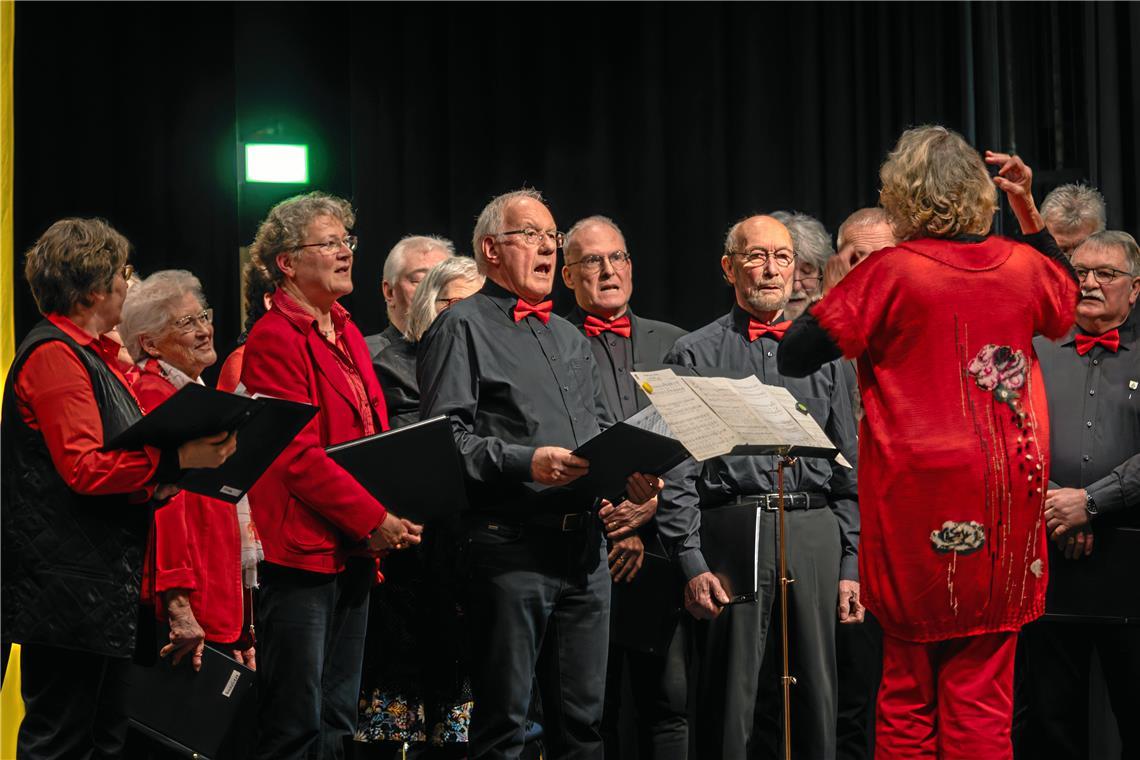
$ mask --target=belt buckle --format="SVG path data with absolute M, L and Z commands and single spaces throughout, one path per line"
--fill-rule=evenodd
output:
M 578 530 L 582 527 L 583 513 L 571 513 L 562 515 L 561 526 L 561 532 L 572 532 Z

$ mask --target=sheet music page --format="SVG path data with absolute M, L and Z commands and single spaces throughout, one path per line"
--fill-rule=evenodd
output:
M 798 433 L 798 427 L 788 425 L 781 407 L 765 397 L 763 404 L 756 402 L 737 391 L 732 380 L 720 377 L 681 377 L 682 381 L 749 445 L 779 445 L 789 443 L 786 439 L 789 432 Z
M 786 388 L 778 386 L 767 386 L 760 384 L 758 380 L 753 378 L 761 388 L 780 406 L 801 430 L 801 436 L 806 436 L 806 440 L 794 442 L 798 444 L 824 448 L 836 448 L 835 444 L 831 441 L 812 415 L 801 412 L 797 407 L 797 400 Z M 850 464 L 841 453 L 836 456 L 836 462 L 845 467 L 850 468 Z
M 654 406 L 677 440 L 683 444 L 696 461 L 701 461 L 728 453 L 736 446 L 745 443 L 743 439 L 711 410 L 672 370 L 666 369 L 652 372 L 631 372 L 632 376 L 649 396 Z
M 624 423 L 640 429 L 670 438 L 676 439 L 676 437 L 663 418 L 654 406 L 651 405 L 627 418 Z

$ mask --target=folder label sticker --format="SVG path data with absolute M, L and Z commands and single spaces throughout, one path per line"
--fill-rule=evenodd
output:
M 240 672 L 237 670 L 233 670 L 222 692 L 223 696 L 229 698 L 232 694 L 241 676 Z
M 242 496 L 242 490 L 228 486 L 220 486 L 220 491 L 224 494 L 231 496 L 238 497 Z

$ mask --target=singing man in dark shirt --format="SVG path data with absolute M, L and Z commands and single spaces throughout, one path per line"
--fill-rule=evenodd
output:
M 764 496 L 777 493 L 776 456 L 724 456 L 671 472 L 662 495 L 657 526 L 672 546 L 688 581 L 685 592 L 686 607 L 694 617 L 711 620 L 702 666 L 697 724 L 697 744 L 708 757 L 746 757 L 753 730 L 753 718 L 766 644 L 779 647 L 779 625 L 772 616 L 779 583 L 774 547 L 777 528 L 774 497 L 767 501 L 760 531 L 759 600 L 725 607 L 728 596 L 706 564 L 700 546 L 700 510 L 723 505 L 742 497 Z M 796 580 L 789 593 L 791 674 L 798 680 L 792 690 L 793 756 L 808 758 L 835 756 L 836 698 L 835 614 L 844 622 L 862 622 L 857 571 L 858 515 L 855 470 L 820 458 L 799 458 L 785 473 L 785 490 L 796 495 L 786 501 L 788 576 Z M 762 383 L 786 387 L 809 411 L 852 465 L 856 462 L 856 425 L 845 378 L 838 362 L 830 362 L 803 379 L 786 378 L 776 371 L 776 349 L 788 325 L 781 313 L 790 295 L 796 266 L 789 230 L 772 217 L 754 216 L 735 224 L 728 234 L 721 263 L 726 278 L 735 290 L 736 304 L 728 314 L 677 341 L 667 362 L 738 376 L 754 374 Z
M 521 753 L 532 682 L 542 655 L 538 678 L 547 748 L 552 757 L 602 758 L 600 733 L 607 648 L 610 581 L 594 496 L 569 487 L 590 465 L 571 452 L 599 432 L 599 420 L 609 422 L 600 398 L 597 368 L 589 344 L 572 324 L 551 313 L 550 291 L 562 236 L 538 191 L 522 190 L 495 197 L 481 213 L 472 236 L 476 262 L 488 279 L 482 291 L 452 306 L 438 318 L 420 342 L 418 370 L 423 418 L 449 414 L 468 482 L 470 566 L 468 612 L 472 649 L 473 712 L 470 733 L 471 757 L 516 758 Z M 661 480 L 633 473 L 626 484 L 631 501 L 641 503 L 656 497 Z
M 609 417 L 624 420 L 650 403 L 629 372 L 661 364 L 675 341 L 686 333 L 679 327 L 635 315 L 628 306 L 632 293 L 633 263 L 623 234 L 614 221 L 604 216 L 591 216 L 576 223 L 566 234 L 562 280 L 574 293 L 576 305 L 566 317 L 587 337 L 600 375 L 602 395 Z M 648 760 L 685 759 L 688 747 L 686 655 L 687 625 L 678 625 L 667 651 L 659 655 L 624 647 L 611 638 L 607 672 L 603 733 L 607 758 L 618 760 L 621 756 L 618 723 L 624 674 L 628 671 L 638 724 L 639 756 Z M 652 520 L 636 533 L 627 526 L 639 506 L 627 503 L 602 510 L 610 542 L 609 563 L 614 583 L 633 583 L 643 563 L 647 543 L 652 551 L 659 542 Z M 651 593 L 656 589 L 635 585 L 629 590 L 640 594 Z M 667 606 L 671 600 L 661 598 L 660 605 Z M 622 598 L 614 596 L 615 609 Z

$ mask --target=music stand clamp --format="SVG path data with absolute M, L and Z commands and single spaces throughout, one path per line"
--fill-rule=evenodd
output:
M 790 687 L 796 683 L 796 679 L 789 673 L 789 647 L 787 597 L 788 587 L 795 580 L 787 576 L 786 552 L 785 498 L 784 475 L 785 468 L 795 463 L 795 457 L 788 456 L 785 449 L 779 455 L 777 470 L 779 524 L 778 528 L 779 560 L 781 607 L 781 625 L 783 668 L 781 680 L 783 697 L 784 736 L 785 760 L 791 760 Z

